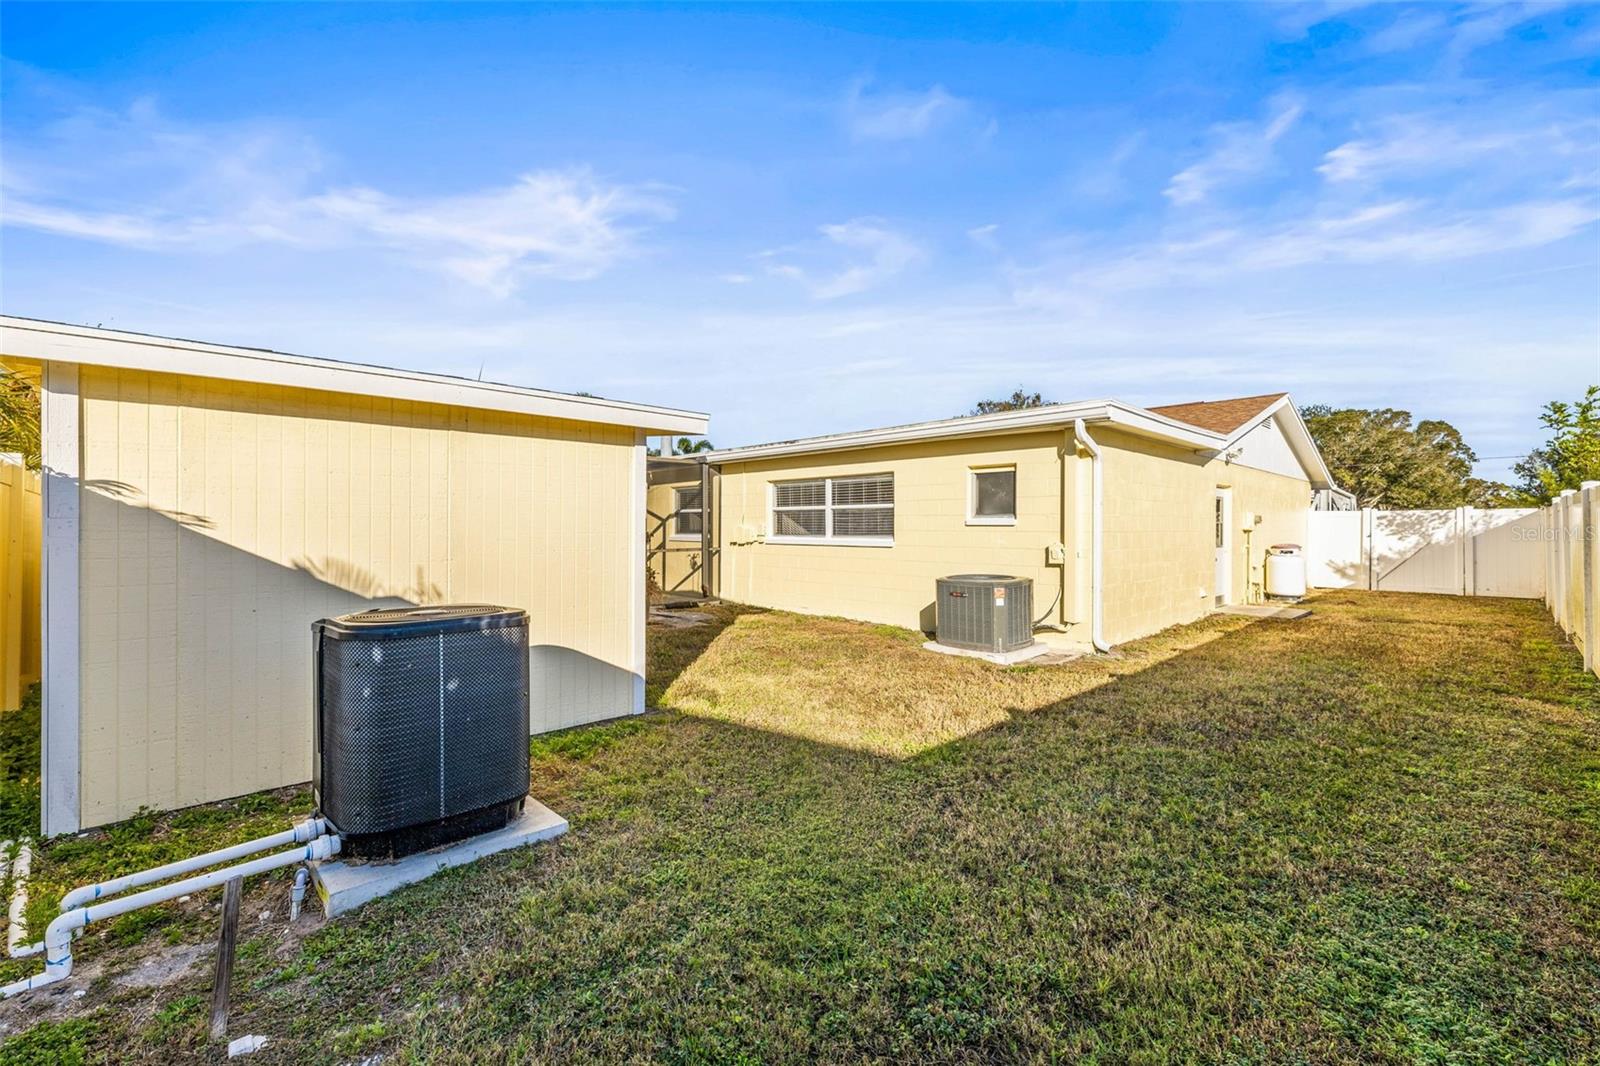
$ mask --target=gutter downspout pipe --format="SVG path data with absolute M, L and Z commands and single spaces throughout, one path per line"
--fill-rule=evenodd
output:
M 1091 642 L 1096 651 L 1107 652 L 1111 649 L 1103 635 L 1103 479 L 1101 450 L 1088 432 L 1084 420 L 1074 419 L 1074 435 L 1090 454 L 1092 461 L 1092 496 L 1091 521 L 1092 535 L 1091 592 L 1092 601 L 1091 622 Z
M 324 835 L 292 850 L 260 857 L 238 865 L 215 870 L 131 895 L 65 911 L 52 920 L 45 934 L 45 972 L 1 987 L 0 996 L 6 998 L 58 982 L 70 976 L 73 963 L 71 944 L 75 933 L 92 922 L 101 921 L 147 906 L 220 885 L 236 877 L 245 877 L 300 863 L 330 858 L 340 851 L 340 838 L 333 835 Z

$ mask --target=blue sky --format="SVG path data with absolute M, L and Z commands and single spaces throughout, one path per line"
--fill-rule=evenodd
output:
M 6 312 L 455 373 L 710 410 L 716 442 L 729 445 L 949 415 L 1021 383 L 1059 401 L 1109 396 L 1150 404 L 1290 389 L 1300 402 L 1397 406 L 1457 423 L 1482 456 L 1517 454 L 1538 443 L 1537 408 L 1600 379 L 1600 7 L 1500 6 L 691 7 L 7 5 L 0 12 L 3 77 L 0 279 Z M 1502 477 L 1511 463 L 1491 460 L 1479 472 Z

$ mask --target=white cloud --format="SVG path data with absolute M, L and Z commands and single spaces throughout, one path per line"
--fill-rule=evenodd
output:
M 1445 65 L 1448 70 L 1457 70 L 1471 53 L 1502 38 L 1509 30 L 1541 13 L 1553 10 L 1550 4 L 1507 3 L 1477 4 L 1466 9 L 1466 14 L 1457 20 L 1445 54 Z
M 459 196 L 403 201 L 369 189 L 335 190 L 305 202 L 306 209 L 413 255 L 428 257 L 472 284 L 506 295 L 524 278 L 591 279 L 634 251 L 634 223 L 671 217 L 671 206 L 651 190 L 602 182 L 586 171 L 540 171 L 523 175 L 514 185 Z
M 902 140 L 918 138 L 930 132 L 940 124 L 969 108 L 967 102 L 951 94 L 941 85 L 936 84 L 923 92 L 892 92 L 870 93 L 864 79 L 853 82 L 845 97 L 844 116 L 847 128 L 853 140 Z
M 1427 41 L 1440 35 L 1448 25 L 1448 21 L 1443 13 L 1436 11 L 1404 10 L 1388 25 L 1367 35 L 1363 42 L 1369 52 L 1381 54 L 1408 51 Z
M 1125 166 L 1138 152 L 1143 145 L 1146 135 L 1143 130 L 1136 130 L 1121 137 L 1109 153 L 1093 158 L 1081 168 L 1072 183 L 1073 193 L 1080 198 L 1099 201 L 1112 201 L 1124 197 L 1128 191 L 1128 181 L 1124 173 Z
M 140 102 L 124 114 L 85 110 L 57 127 L 49 145 L 25 145 L 0 177 L 6 196 L 3 224 L 101 242 L 155 250 L 218 251 L 258 242 L 326 249 L 377 244 L 503 297 L 530 278 L 588 280 L 635 252 L 639 227 L 673 216 L 665 195 L 651 186 L 607 182 L 583 168 L 530 171 L 508 185 L 454 195 L 401 198 L 368 187 L 331 185 L 321 180 L 322 160 L 309 141 L 272 128 L 184 126 L 164 119 L 149 102 Z
M 999 245 L 996 237 L 999 227 L 999 223 L 992 223 L 967 229 L 966 234 L 974 243 L 987 250 L 992 251 L 998 250 Z
M 1543 246 L 1572 237 L 1600 220 L 1600 208 L 1588 200 L 1534 200 L 1478 210 L 1452 209 L 1421 201 L 1397 200 L 1373 204 L 1342 213 L 1326 213 L 1286 223 L 1212 228 L 1198 233 L 1151 242 L 1127 252 L 1098 256 L 1092 251 L 1018 275 L 1017 298 L 1025 304 L 1051 305 L 1089 288 L 1099 292 L 1155 289 L 1174 284 L 1242 283 L 1242 277 L 1322 264 L 1407 264 L 1452 261 Z
M 1273 102 L 1271 115 L 1262 123 L 1235 122 L 1216 125 L 1211 130 L 1212 147 L 1206 157 L 1173 175 L 1165 191 L 1167 198 L 1176 205 L 1190 205 L 1206 199 L 1214 189 L 1228 181 L 1257 174 L 1268 168 L 1274 160 L 1273 146 L 1298 120 L 1304 112 L 1304 105 L 1294 96 L 1281 96 Z
M 1511 115 L 1486 115 L 1480 107 L 1463 120 L 1444 114 L 1415 114 L 1392 116 L 1379 121 L 1372 134 L 1346 142 L 1328 151 L 1317 171 L 1330 182 L 1354 182 L 1437 173 L 1475 165 L 1487 159 L 1498 163 L 1508 160 L 1523 175 L 1561 160 L 1586 156 L 1591 168 L 1600 158 L 1595 146 L 1600 137 L 1600 121 L 1590 118 L 1547 120 L 1520 110 Z
M 829 244 L 820 249 L 814 245 L 802 245 L 764 253 L 768 273 L 795 281 L 805 286 L 816 300 L 829 300 L 866 291 L 892 278 L 922 257 L 922 250 L 914 241 L 891 229 L 878 218 L 858 218 L 846 222 L 822 226 L 819 231 Z M 808 268 L 779 259 L 799 256 L 815 260 L 823 258 L 823 250 L 843 249 L 855 254 L 853 262 L 829 272 L 820 272 L 817 266 Z

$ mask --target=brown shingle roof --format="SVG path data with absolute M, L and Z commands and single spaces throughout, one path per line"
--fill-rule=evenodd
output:
M 1281 392 L 1248 397 L 1149 407 L 1150 411 L 1209 431 L 1230 434 L 1256 417 L 1288 393 Z

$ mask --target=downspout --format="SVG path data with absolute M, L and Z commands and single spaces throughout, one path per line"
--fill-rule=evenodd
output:
M 1103 488 L 1102 455 L 1098 446 L 1089 434 L 1083 420 L 1077 418 L 1074 422 L 1074 436 L 1090 454 L 1092 461 L 1091 539 L 1092 545 L 1091 576 L 1091 644 L 1098 652 L 1108 652 L 1110 648 L 1103 635 Z

